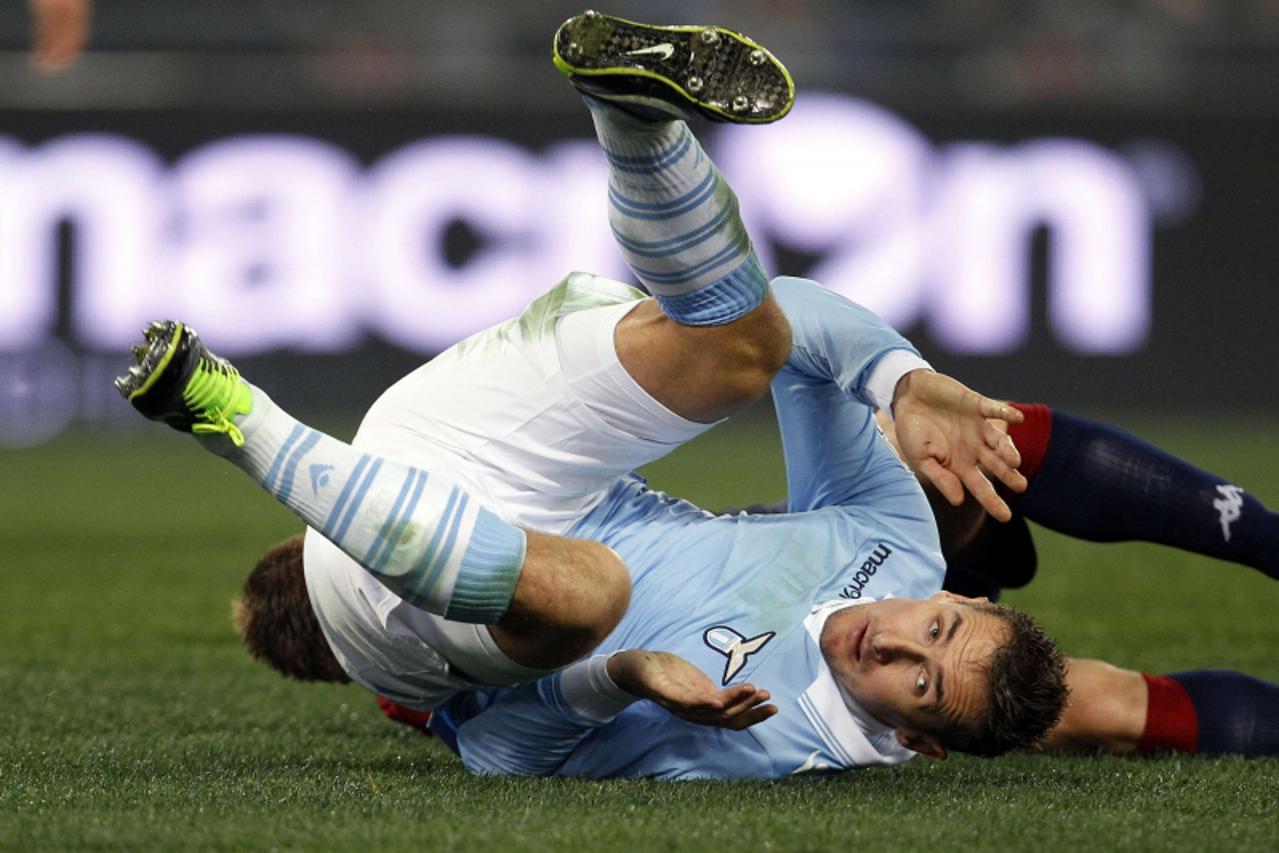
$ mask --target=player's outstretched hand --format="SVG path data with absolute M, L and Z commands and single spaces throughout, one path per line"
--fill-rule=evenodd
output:
M 965 488 L 996 520 L 1009 521 L 1011 511 L 982 470 L 982 466 L 1013 492 L 1025 491 L 1027 480 L 1017 469 L 1021 458 L 1011 439 L 987 419 L 997 419 L 1018 424 L 1023 418 L 1022 413 L 1010 405 L 987 398 L 946 375 L 926 370 L 914 370 L 900 379 L 894 395 L 893 408 L 897 439 L 907 463 L 930 481 L 951 504 L 957 506 L 963 502 Z
M 735 685 L 721 690 L 700 670 L 686 660 L 670 653 L 641 650 L 627 650 L 613 655 L 608 662 L 608 674 L 617 685 L 633 695 L 656 702 L 676 717 L 698 724 L 740 730 L 761 722 L 777 713 L 777 707 L 766 703 L 771 694 L 748 684 Z

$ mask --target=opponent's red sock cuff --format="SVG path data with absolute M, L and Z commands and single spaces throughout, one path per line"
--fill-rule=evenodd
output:
M 1033 479 L 1043 461 L 1049 447 L 1052 429 L 1052 409 L 1042 404 L 1014 402 L 1010 404 L 1024 414 L 1023 423 L 1009 425 L 1009 434 L 1021 455 L 1022 460 L 1019 470 L 1029 480 Z
M 1198 718 L 1193 702 L 1184 687 L 1171 676 L 1154 676 L 1143 673 L 1148 689 L 1148 707 L 1145 727 L 1137 747 L 1139 752 L 1152 752 L 1166 750 L 1195 753 L 1198 747 Z
M 431 711 L 414 709 L 394 702 L 376 694 L 375 699 L 380 709 L 387 718 L 414 728 L 426 734 L 431 734 L 429 730 L 425 728 L 431 717 Z

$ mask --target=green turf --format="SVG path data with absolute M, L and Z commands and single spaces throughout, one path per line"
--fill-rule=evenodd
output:
M 991 762 L 961 759 L 849 774 L 840 779 L 772 784 L 614 782 L 472 779 L 442 746 L 383 720 L 360 689 L 306 686 L 281 680 L 243 657 L 228 624 L 229 599 L 263 545 L 294 531 L 296 523 L 237 472 L 158 426 L 137 440 L 71 439 L 31 451 L 0 453 L 0 848 L 7 849 L 124 848 L 603 849 L 939 849 L 1274 849 L 1279 843 L 1279 760 L 1130 759 L 1022 755 Z M 1010 598 L 1039 616 L 1071 652 L 1154 670 L 1230 665 L 1279 681 L 1279 630 L 1274 619 L 1279 587 L 1250 571 L 1149 545 L 1091 545 L 1041 533 L 1041 576 L 1030 588 Z M 741 503 L 782 496 L 783 477 L 770 430 L 750 424 L 706 438 L 650 471 L 656 484 L 708 503 Z M 1140 425 L 1162 442 L 1279 503 L 1279 449 L 1266 422 L 1206 425 L 1154 420 Z

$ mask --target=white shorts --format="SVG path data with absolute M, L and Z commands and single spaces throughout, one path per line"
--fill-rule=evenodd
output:
M 712 426 L 683 419 L 653 398 L 622 368 L 613 342 L 616 326 L 635 306 L 638 292 L 618 283 L 576 273 L 514 320 L 467 339 L 396 383 L 370 408 L 353 445 L 451 478 L 509 523 L 560 534 L 602 501 L 619 477 L 664 455 Z M 464 675 L 455 683 L 446 673 L 434 672 L 437 688 L 518 683 L 545 674 L 516 664 L 497 649 L 486 626 L 454 623 L 419 610 L 409 616 L 388 600 L 368 612 L 382 611 L 368 632 L 409 631 Z M 340 584 L 342 596 L 352 585 L 365 586 L 366 572 L 335 548 L 316 547 L 315 559 L 328 565 L 341 556 L 344 574 L 360 573 Z M 340 641 L 332 644 L 349 671 L 361 671 L 360 681 L 376 681 L 376 673 L 364 673 L 370 649 L 357 662 Z M 384 660 L 375 669 L 406 669 L 410 663 Z M 308 541 L 307 572 L 311 583 L 313 550 Z M 327 610 L 341 605 L 325 599 L 317 608 Z M 397 699 L 372 682 L 371 688 Z M 423 670 L 417 681 L 431 681 Z

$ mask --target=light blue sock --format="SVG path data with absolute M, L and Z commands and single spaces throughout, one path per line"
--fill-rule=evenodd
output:
M 633 117 L 599 101 L 587 98 L 598 136 L 609 163 L 610 226 L 628 264 L 670 318 L 687 325 L 724 325 L 750 312 L 768 297 L 769 285 L 738 212 L 737 198 L 683 121 L 651 122 Z
M 301 424 L 273 403 L 265 393 L 253 387 L 253 409 L 237 421 L 246 441 L 241 448 L 222 435 L 198 438 L 206 448 L 236 464 L 312 528 L 320 532 L 402 598 L 423 609 L 457 622 L 496 623 L 507 610 L 522 568 L 527 535 L 478 504 L 466 491 L 436 472 L 406 466 L 360 450 Z

